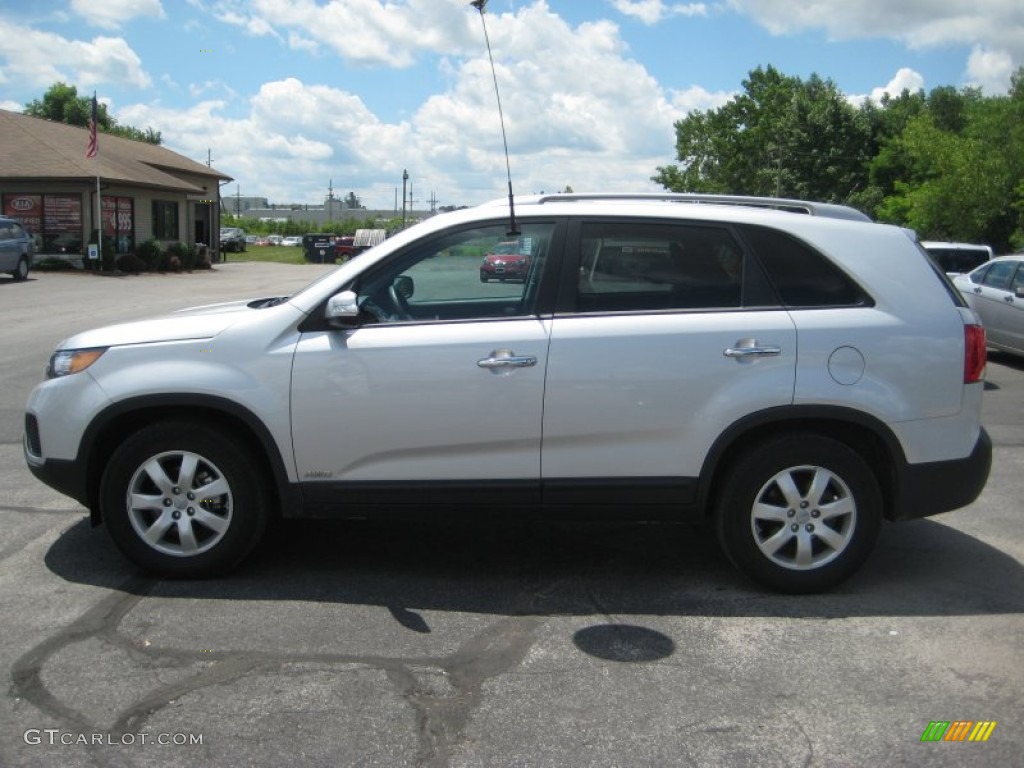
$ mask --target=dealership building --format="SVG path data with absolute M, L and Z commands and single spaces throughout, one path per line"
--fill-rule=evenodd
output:
M 97 155 L 88 159 L 89 130 L 0 109 L 0 211 L 17 219 L 35 236 L 38 254 L 82 255 L 96 226 L 98 176 L 103 239 L 113 243 L 116 254 L 134 252 L 136 244 L 153 237 L 165 244 L 175 241 L 219 247 L 220 186 L 232 177 L 160 146 L 100 133 Z

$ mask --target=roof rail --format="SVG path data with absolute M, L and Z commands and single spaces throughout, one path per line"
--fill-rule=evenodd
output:
M 783 198 L 689 193 L 561 193 L 538 196 L 536 203 L 595 201 L 672 202 L 679 203 L 724 205 L 764 208 L 804 214 L 859 221 L 871 221 L 870 217 L 858 210 L 848 206 Z

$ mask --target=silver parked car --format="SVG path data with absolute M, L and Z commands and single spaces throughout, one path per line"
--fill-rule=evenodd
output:
M 828 589 L 850 576 L 869 556 L 884 520 L 912 519 L 962 507 L 976 499 L 988 477 L 992 445 L 980 422 L 985 356 L 985 333 L 956 290 L 903 229 L 870 222 L 851 209 L 780 202 L 608 194 L 535 196 L 517 199 L 513 218 L 506 200 L 435 216 L 380 243 L 295 294 L 209 306 L 77 334 L 59 345 L 26 407 L 24 453 L 33 474 L 86 506 L 130 559 L 153 572 L 191 578 L 225 571 L 251 552 L 272 517 L 456 517 L 490 521 L 527 516 L 660 521 L 708 521 L 736 567 L 766 586 L 793 593 Z M 480 282 L 480 259 L 511 237 L 530 264 L 517 282 Z
M 8 217 L 0 217 L 0 272 L 10 273 L 18 282 L 26 279 L 33 264 L 34 254 L 34 244 L 32 236 L 26 231 L 20 222 Z
M 1000 351 L 1024 356 L 1024 252 L 1015 255 L 998 257 L 967 274 L 954 277 L 955 284 L 969 305 L 980 318 L 986 330 L 988 345 Z

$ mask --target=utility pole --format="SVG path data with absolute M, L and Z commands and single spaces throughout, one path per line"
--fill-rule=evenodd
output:
M 402 216 L 403 229 L 406 222 L 406 208 L 407 202 L 406 191 L 409 178 L 408 172 L 404 168 L 402 177 L 403 183 L 403 193 Z

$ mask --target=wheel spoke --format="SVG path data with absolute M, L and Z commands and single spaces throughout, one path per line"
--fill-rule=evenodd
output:
M 151 510 L 163 512 L 165 508 L 162 503 L 164 496 L 160 495 L 152 495 L 136 493 L 132 493 L 130 497 L 130 505 L 133 510 Z
M 202 499 L 216 499 L 230 492 L 230 488 L 226 480 L 222 477 L 218 477 L 211 482 L 205 485 L 195 489 L 195 493 Z
M 825 469 L 821 468 L 816 468 L 814 472 L 813 480 L 806 496 L 811 505 L 819 506 L 832 480 L 832 473 Z
M 855 505 L 853 499 L 849 497 L 843 497 L 829 504 L 823 505 L 819 507 L 822 514 L 822 519 L 828 520 L 853 514 L 855 511 Z
M 174 483 L 167 475 L 162 466 L 155 457 L 149 461 L 141 468 L 162 493 L 166 495 L 171 493 Z
M 826 525 L 818 525 L 815 530 L 815 535 L 835 551 L 840 551 L 846 544 L 849 538 L 830 528 Z
M 754 519 L 759 521 L 780 522 L 786 522 L 787 518 L 787 509 L 773 505 L 767 504 L 762 502 L 758 502 L 753 507 L 752 514 Z
M 796 535 L 797 548 L 795 562 L 802 567 L 806 567 L 811 565 L 813 556 L 812 537 L 807 531 L 801 529 Z
M 782 527 L 773 535 L 759 543 L 760 548 L 769 555 L 775 556 L 777 552 L 788 544 L 793 537 L 792 532 L 786 527 Z
M 148 544 L 155 547 L 160 543 L 166 533 L 175 522 L 173 519 L 170 511 L 164 510 L 162 514 L 144 531 L 143 537 Z
M 196 470 L 198 463 L 198 458 L 195 454 L 189 453 L 183 454 L 181 466 L 179 472 L 177 485 L 182 488 L 187 489 L 191 489 L 193 485 Z
M 184 517 L 177 521 L 178 533 L 181 546 L 181 551 L 186 554 L 192 554 L 196 552 L 198 545 L 193 528 L 191 519 Z
M 775 483 L 784 496 L 790 509 L 798 507 L 803 497 L 796 485 L 791 472 L 785 472 L 775 476 Z
M 219 534 L 227 530 L 230 521 L 224 517 L 214 514 L 201 508 L 197 510 L 192 522 L 201 524 Z

